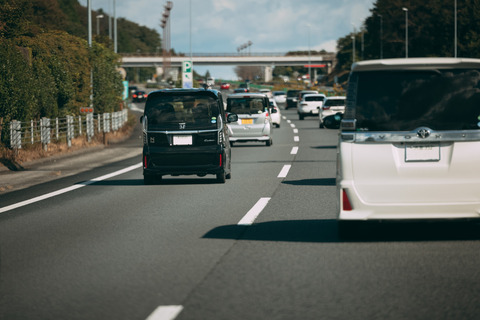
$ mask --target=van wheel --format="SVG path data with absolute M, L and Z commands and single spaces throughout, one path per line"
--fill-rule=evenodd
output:
M 324 126 L 322 122 L 319 122 L 319 128 L 324 128 Z
M 304 116 L 301 114 L 299 114 L 299 120 L 304 120 Z
M 272 139 L 270 139 L 266 141 L 266 146 L 271 146 L 273 143 Z
M 226 177 L 225 175 L 226 179 L 231 179 L 231 172 L 227 174 L 226 173 Z
M 147 185 L 151 185 L 155 184 L 156 181 L 156 177 L 152 175 L 144 175 L 144 184 Z
M 225 183 L 226 181 L 226 175 L 224 171 L 221 172 L 216 174 L 216 179 L 218 183 Z

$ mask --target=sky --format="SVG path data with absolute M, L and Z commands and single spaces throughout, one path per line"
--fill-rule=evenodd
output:
M 336 51 L 336 40 L 353 32 L 354 27 L 359 28 L 370 14 L 375 0 L 172 0 L 173 6 L 170 17 L 171 45 L 175 52 L 189 54 L 190 50 L 194 53 L 237 53 L 237 48 L 251 40 L 252 44 L 248 50 L 257 53 L 285 53 L 289 51 L 324 50 L 331 52 Z M 160 24 L 167 0 L 116 0 L 116 18 L 125 18 L 146 27 L 157 30 L 159 34 L 163 34 Z M 204 74 L 208 69 L 215 78 L 232 79 L 236 78 L 232 67 L 194 67 L 197 73 Z M 100 8 L 113 16 L 113 0 L 91 0 L 92 8 L 96 10 Z M 87 0 L 78 0 L 82 5 L 87 6 Z

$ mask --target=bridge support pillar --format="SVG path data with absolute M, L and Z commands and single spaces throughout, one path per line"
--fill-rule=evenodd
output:
M 156 66 L 156 71 L 157 79 L 162 79 L 164 74 L 164 71 L 162 67 L 158 66 Z
M 271 66 L 265 66 L 264 69 L 264 81 L 267 82 L 271 82 L 273 79 L 273 67 Z

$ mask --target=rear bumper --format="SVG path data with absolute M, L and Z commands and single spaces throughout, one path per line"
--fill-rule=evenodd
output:
M 304 115 L 308 115 L 317 116 L 319 114 L 319 110 L 317 109 L 308 109 L 299 107 L 298 109 L 297 107 L 298 113 L 299 114 Z
M 225 148 L 218 146 L 200 147 L 195 148 L 191 147 L 186 148 L 156 147 L 144 147 L 143 152 L 143 171 L 144 175 L 155 175 L 180 174 L 184 175 L 195 174 L 201 175 L 210 174 L 216 174 L 230 169 L 226 162 Z
M 353 188 L 344 184 L 339 184 L 343 187 L 337 187 L 337 200 L 339 211 L 338 220 L 355 220 L 359 221 L 374 220 L 430 220 L 453 219 L 480 219 L 480 202 L 444 202 L 440 201 L 436 202 L 412 203 L 370 203 L 360 198 Z M 343 192 L 345 192 L 349 202 L 353 210 L 344 210 L 345 202 Z
M 229 139 L 231 142 L 242 141 L 269 141 L 272 137 L 272 127 L 270 123 L 265 124 L 247 125 L 240 125 L 230 124 L 228 125 L 230 133 Z

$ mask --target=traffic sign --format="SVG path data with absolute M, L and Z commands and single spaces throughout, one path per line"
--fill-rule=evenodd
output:
M 182 62 L 182 78 L 183 88 L 193 88 L 193 62 L 190 60 L 186 60 Z

